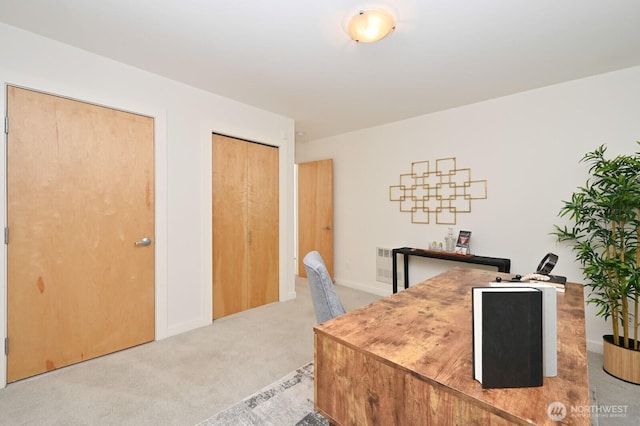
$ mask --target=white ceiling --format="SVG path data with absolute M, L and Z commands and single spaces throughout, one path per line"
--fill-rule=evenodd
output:
M 0 0 L 0 21 L 202 89 L 295 119 L 297 131 L 305 132 L 297 141 L 313 140 L 595 74 L 640 65 L 640 0 L 305 0 Z M 375 44 L 357 44 L 348 38 L 345 29 L 349 18 L 363 8 L 386 7 L 397 19 L 397 30 L 387 38 Z

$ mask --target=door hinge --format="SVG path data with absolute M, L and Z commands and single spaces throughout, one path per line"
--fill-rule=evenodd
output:
M 5 244 L 8 244 L 9 242 L 9 231 L 8 227 L 5 227 L 4 232 L 4 240 Z
M 4 344 L 4 348 L 5 356 L 8 356 L 8 345 L 9 345 L 8 341 L 8 337 L 5 337 Z
M 8 116 L 5 116 L 5 121 L 4 126 L 5 130 L 5 134 L 8 134 L 9 132 L 9 120 Z

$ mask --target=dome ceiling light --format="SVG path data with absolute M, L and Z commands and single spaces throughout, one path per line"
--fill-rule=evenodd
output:
M 357 42 L 361 42 L 368 43 L 377 41 L 383 39 L 395 29 L 395 21 L 393 16 L 387 11 L 380 9 L 370 9 L 366 10 L 362 10 L 350 20 L 348 27 L 348 32 L 351 38 Z

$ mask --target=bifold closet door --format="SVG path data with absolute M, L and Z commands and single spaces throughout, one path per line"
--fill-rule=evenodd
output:
M 279 300 L 279 280 L 278 161 L 278 148 L 215 134 L 213 141 L 213 320 L 218 318 Z
M 247 167 L 248 163 L 246 142 L 214 134 L 213 139 L 213 285 L 213 320 L 246 309 L 247 280 L 246 255 L 248 243 L 247 238 Z
M 247 143 L 248 147 L 248 188 L 247 192 L 248 254 L 248 307 L 252 308 L 279 300 L 279 208 L 278 185 L 278 149 L 270 146 L 253 143 Z

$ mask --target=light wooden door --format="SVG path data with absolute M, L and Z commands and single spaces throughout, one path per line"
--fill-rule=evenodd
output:
M 300 276 L 306 277 L 303 261 L 304 256 L 309 252 L 315 250 L 321 254 L 331 277 L 333 277 L 334 248 L 333 213 L 333 159 L 326 159 L 317 161 L 302 163 L 298 164 L 298 272 Z
M 213 227 L 213 320 L 218 318 L 279 300 L 279 241 L 278 148 L 213 134 Z
M 7 87 L 9 128 L 7 154 L 8 218 L 7 274 L 8 278 L 8 351 L 7 382 L 14 381 L 153 340 L 155 331 L 154 245 L 133 245 L 144 238 L 154 239 L 153 119 L 133 114 L 15 87 Z
M 248 158 L 247 220 L 248 232 L 248 256 L 247 260 L 248 270 L 247 278 L 249 290 L 248 297 L 248 307 L 252 308 L 279 300 L 279 185 L 279 175 L 278 171 L 279 155 L 278 148 L 259 144 L 246 142 Z
M 247 309 L 246 298 L 248 282 L 248 270 L 246 266 L 246 256 L 248 244 L 247 231 L 247 169 L 248 163 L 246 142 L 213 134 L 213 181 L 212 185 L 213 213 L 213 319 Z

